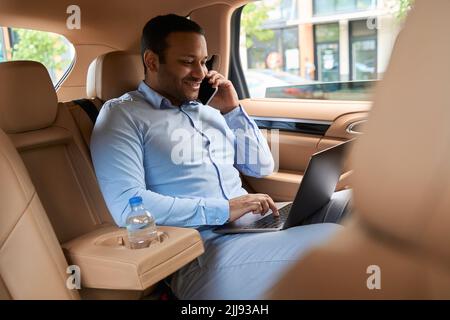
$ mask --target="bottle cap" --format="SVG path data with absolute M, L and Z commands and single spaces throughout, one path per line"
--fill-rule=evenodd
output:
M 138 196 L 134 197 L 133 197 L 129 199 L 129 204 L 132 206 L 134 206 L 142 204 L 143 200 L 142 201 L 142 197 Z

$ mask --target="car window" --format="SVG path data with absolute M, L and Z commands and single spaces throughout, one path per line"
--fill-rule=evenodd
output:
M 63 36 L 53 33 L 34 30 L 3 27 L 0 26 L 0 62 L 14 60 L 29 60 L 41 62 L 47 69 L 54 85 L 56 87 L 58 83 L 65 75 L 69 70 L 75 56 L 74 46 Z
M 241 66 L 251 98 L 303 98 L 342 100 L 370 100 L 372 89 L 377 80 L 381 79 L 387 67 L 392 49 L 407 12 L 412 8 L 413 0 L 263 0 L 250 3 L 244 6 L 241 13 L 239 47 Z

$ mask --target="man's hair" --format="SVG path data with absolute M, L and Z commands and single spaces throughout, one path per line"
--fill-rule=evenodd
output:
M 169 34 L 175 32 L 194 32 L 205 36 L 204 30 L 195 22 L 187 18 L 173 14 L 169 14 L 167 15 L 161 15 L 153 18 L 147 22 L 143 29 L 141 40 L 141 54 L 144 64 L 145 71 L 146 69 L 144 59 L 144 54 L 146 50 L 150 50 L 157 54 L 161 63 L 165 63 L 165 51 L 168 46 L 166 40 Z

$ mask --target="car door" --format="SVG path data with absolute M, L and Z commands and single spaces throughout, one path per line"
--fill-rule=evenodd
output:
M 243 177 L 245 187 L 251 192 L 267 193 L 277 201 L 288 201 L 293 200 L 312 154 L 316 152 L 361 135 L 370 110 L 373 91 L 387 66 L 395 40 L 401 29 L 401 21 L 396 20 L 399 12 L 389 12 L 379 17 L 375 3 L 370 1 L 361 2 L 347 1 L 344 7 L 342 1 L 330 1 L 326 6 L 323 1 L 309 0 L 282 0 L 276 4 L 268 0 L 249 3 L 235 11 L 231 20 L 231 53 L 229 77 L 234 83 L 241 98 L 241 104 L 262 130 L 268 141 L 276 163 L 275 173 L 263 178 Z M 337 191 L 351 186 L 351 167 L 347 157 Z M 383 25 L 377 23 L 378 19 L 383 19 Z
M 316 152 L 356 137 L 360 134 L 361 126 L 367 118 L 370 107 L 370 102 L 354 102 L 300 101 L 281 99 L 242 99 L 241 103 L 250 116 L 254 119 L 267 139 L 275 161 L 275 173 L 263 178 L 256 178 L 247 176 L 243 177 L 248 189 L 255 192 L 267 193 L 277 201 L 290 201 L 294 198 L 310 158 L 312 154 Z M 349 186 L 350 168 L 347 164 L 337 189 L 339 190 Z

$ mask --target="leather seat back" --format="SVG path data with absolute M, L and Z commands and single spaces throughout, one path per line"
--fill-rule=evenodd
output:
M 79 299 L 78 292 L 67 289 L 66 280 L 68 276 L 66 272 L 67 264 L 60 246 L 21 158 L 3 131 L 0 130 L 0 262 L 0 300 L 5 299 Z
M 144 69 L 141 56 L 135 53 L 120 51 L 114 51 L 102 55 L 96 58 L 89 66 L 86 85 L 87 89 L 87 97 L 95 106 L 99 111 L 104 103 L 110 99 L 119 97 L 129 91 L 136 90 L 140 82 L 144 77 Z M 85 144 L 89 150 L 90 140 L 94 124 L 85 111 L 78 105 L 72 102 L 65 102 L 64 104 L 70 111 L 77 127 L 80 132 Z
M 65 242 L 91 231 L 103 225 L 113 224 L 113 220 L 106 207 L 93 170 L 88 151 L 76 126 L 66 107 L 62 104 L 58 104 L 56 94 L 47 71 L 40 63 L 28 61 L 14 61 L 0 63 L 0 111 L 0 126 L 8 135 L 19 152 L 29 172 L 30 176 L 60 243 Z M 27 90 L 23 88 L 33 88 L 33 90 Z
M 388 69 L 383 80 L 376 89 L 374 104 L 364 134 L 356 143 L 352 161 L 354 169 L 354 217 L 349 226 L 327 244 L 313 251 L 294 267 L 270 294 L 276 298 L 341 298 L 450 299 L 450 192 L 450 94 L 450 80 L 448 70 L 450 70 L 450 41 L 448 37 L 450 21 L 446 16 L 450 10 L 450 2 L 443 0 L 431 1 L 417 1 L 396 44 Z M 381 289 L 369 289 L 370 274 L 381 276 Z
M 144 68 L 141 56 L 137 53 L 126 52 L 122 51 L 114 51 L 102 55 L 96 58 L 89 66 L 86 86 L 87 90 L 87 94 L 89 98 L 97 98 L 105 102 L 108 100 L 119 97 L 129 91 L 136 90 L 139 84 L 144 78 Z

